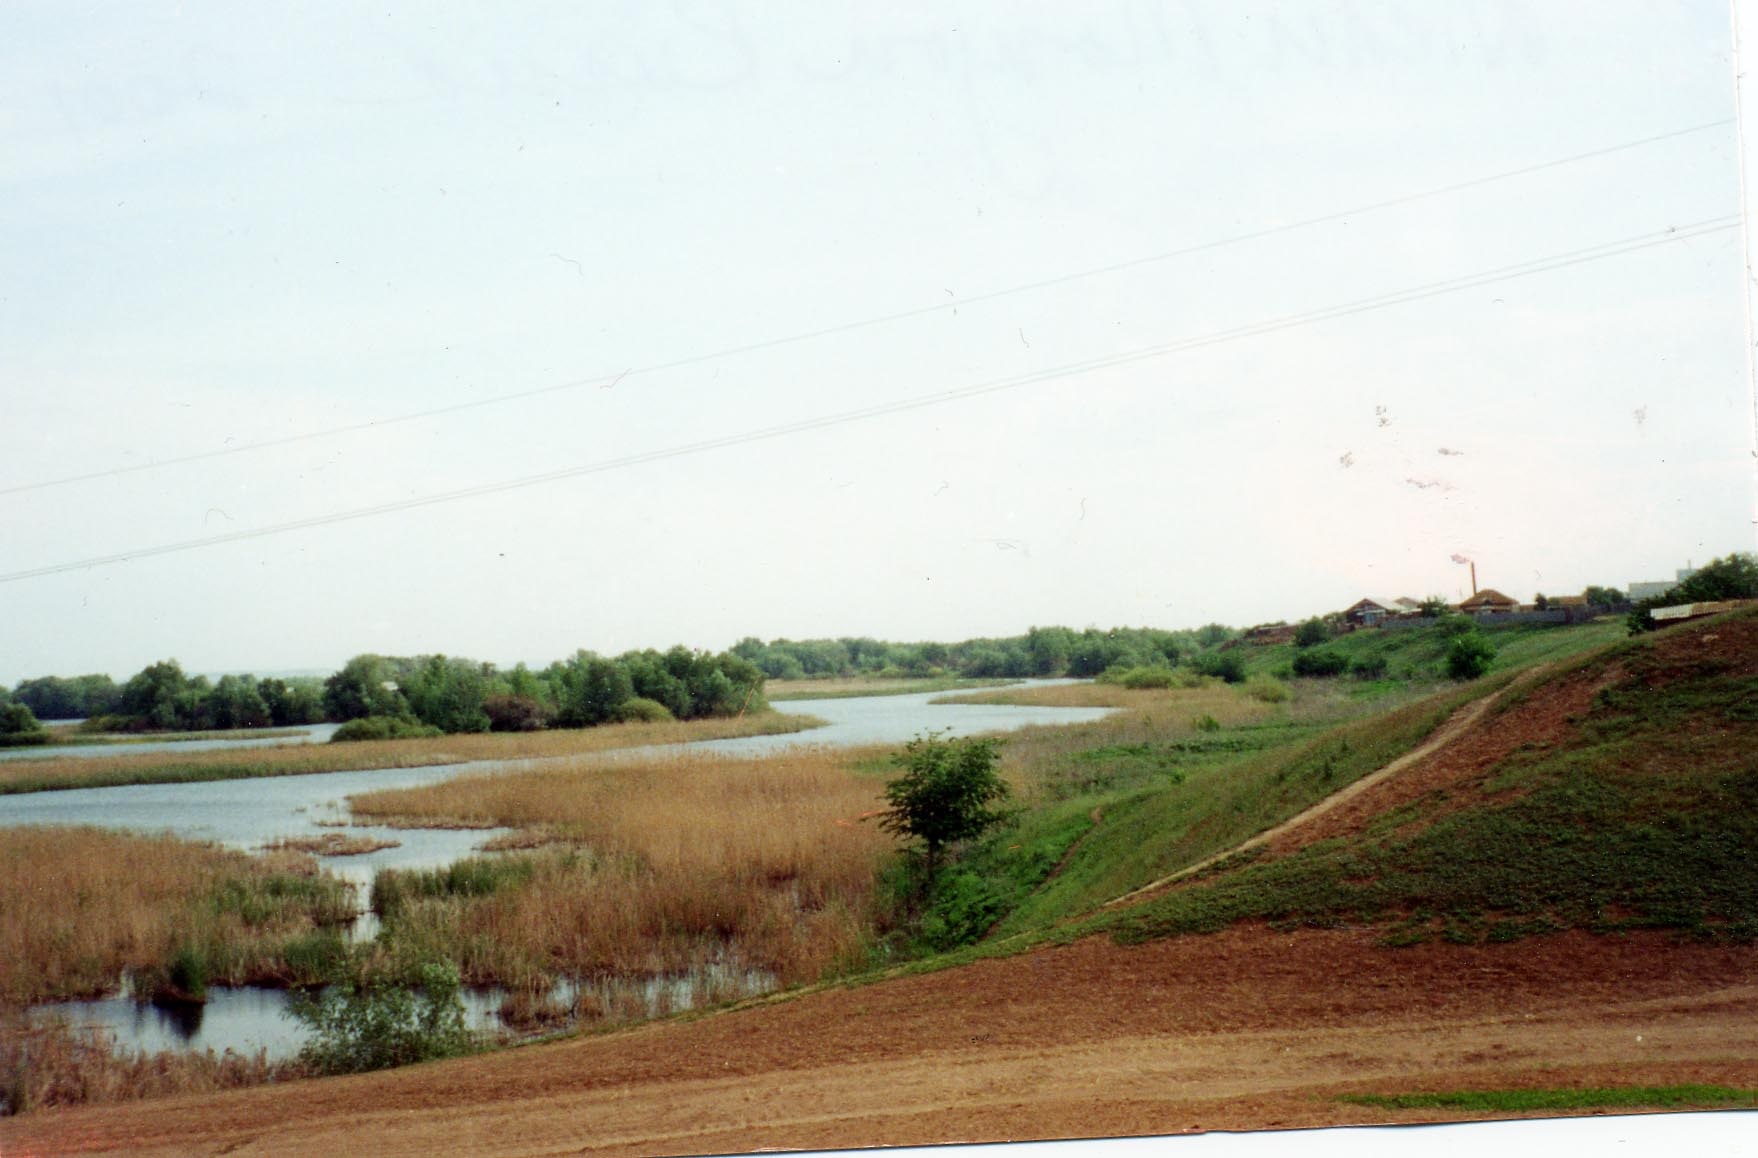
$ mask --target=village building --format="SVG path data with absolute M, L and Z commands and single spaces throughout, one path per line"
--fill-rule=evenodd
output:
M 1485 588 L 1458 604 L 1456 610 L 1466 614 L 1512 612 L 1518 611 L 1520 607 L 1519 602 L 1493 589 Z

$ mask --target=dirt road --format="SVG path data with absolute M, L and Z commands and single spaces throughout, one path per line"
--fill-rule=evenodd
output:
M 1702 1081 L 1758 1086 L 1758 950 L 1681 943 L 1659 936 L 1601 938 L 1575 933 L 1500 946 L 1378 949 L 1368 931 L 1275 932 L 1244 926 L 1220 934 L 1125 948 L 1100 939 L 856 989 L 841 989 L 715 1016 L 359 1078 L 305 1082 L 220 1096 L 34 1115 L 0 1122 L 0 1151 L 13 1155 L 94 1151 L 196 1154 L 661 1154 L 1153 1133 L 1391 1120 L 1390 1115 L 1336 1103 L 1336 1092 L 1473 1086 Z

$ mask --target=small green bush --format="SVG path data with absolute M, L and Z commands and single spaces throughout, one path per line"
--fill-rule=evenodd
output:
M 1342 674 L 1348 667 L 1348 659 L 1338 652 L 1314 648 L 1301 652 L 1294 657 L 1292 668 L 1294 675 L 1302 677 L 1326 677 Z
M 613 715 L 617 722 L 637 722 L 650 723 L 674 721 L 675 716 L 665 705 L 654 700 L 642 697 L 632 697 L 618 706 Z
M 1385 677 L 1388 667 L 1387 658 L 1382 654 L 1371 654 L 1358 657 L 1350 664 L 1349 671 L 1355 678 L 1366 681 L 1377 680 Z
M 357 1073 L 458 1055 L 470 1051 L 474 1042 L 465 1024 L 458 967 L 449 962 L 427 962 L 417 967 L 418 984 L 411 988 L 379 981 L 341 981 L 317 998 L 297 997 L 290 1008 L 294 1016 L 313 1030 L 316 1038 L 301 1051 L 301 1060 L 322 1074 Z
M 1496 653 L 1494 647 L 1481 632 L 1473 631 L 1455 637 L 1449 646 L 1446 657 L 1447 675 L 1456 680 L 1469 680 L 1478 678 L 1488 671 Z
M 1330 638 L 1330 632 L 1323 620 L 1315 617 L 1307 620 L 1300 624 L 1294 635 L 1294 643 L 1297 648 L 1305 649 L 1322 644 Z
M 444 734 L 440 728 L 424 724 L 406 717 L 370 716 L 349 721 L 338 728 L 331 738 L 331 742 L 350 742 L 376 740 L 421 738 L 439 736 Z
M 205 954 L 197 947 L 185 945 L 178 948 L 169 962 L 166 978 L 169 987 L 162 987 L 156 996 L 178 1000 L 201 1002 L 206 1000 L 209 975 L 209 965 Z
M 1200 674 L 1219 678 L 1228 683 L 1242 683 L 1247 678 L 1243 656 L 1236 650 L 1229 651 L 1204 653 L 1191 657 L 1190 664 L 1191 668 Z
M 1221 730 L 1222 725 L 1211 715 L 1206 713 L 1193 719 L 1190 724 L 1194 730 L 1211 733 Z
M 1123 672 L 1122 677 L 1116 678 L 1116 683 L 1135 691 L 1140 691 L 1146 687 L 1173 687 L 1173 668 L 1131 668 Z

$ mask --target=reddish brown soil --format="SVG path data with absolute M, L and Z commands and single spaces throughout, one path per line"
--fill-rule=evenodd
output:
M 1485 786 L 1508 758 L 1523 749 L 1537 751 L 1559 744 L 1574 731 L 1576 720 L 1587 713 L 1598 693 L 1623 677 L 1623 670 L 1612 667 L 1542 684 L 1516 705 L 1498 713 L 1493 699 L 1455 735 L 1449 735 L 1437 751 L 1396 769 L 1396 774 L 1375 781 L 1306 822 L 1293 825 L 1267 843 L 1277 856 L 1317 842 L 1355 834 L 1382 815 L 1420 800 L 1422 821 L 1429 822 L 1442 815 L 1493 799 Z
M 1501 946 L 1376 949 L 1370 930 L 1276 933 L 1245 926 L 1220 934 L 1125 948 L 1100 939 L 861 988 L 832 990 L 721 1015 L 358 1078 L 306 1082 L 218 1096 L 32 1115 L 0 1123 L 0 1150 L 11 1155 L 79 1152 L 289 1154 L 506 1154 L 566 1151 L 661 1154 L 1154 1133 L 1392 1120 L 1395 1116 L 1335 1102 L 1339 1091 L 1699 1081 L 1758 1086 L 1758 949 L 1681 943 L 1657 936 L 1602 938 L 1577 933 Z

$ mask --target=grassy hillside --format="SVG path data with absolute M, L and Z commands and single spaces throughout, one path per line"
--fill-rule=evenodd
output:
M 1344 634 L 1315 647 L 1342 656 L 1353 669 L 1383 659 L 1386 679 L 1430 684 L 1446 680 L 1445 654 L 1452 637 L 1439 627 L 1395 629 L 1365 629 Z M 1479 629 L 1497 652 L 1492 670 L 1505 671 L 1549 661 L 1622 639 L 1628 631 L 1621 618 L 1569 627 L 1534 624 L 1483 627 Z M 1240 643 L 1236 650 L 1244 657 L 1247 671 L 1289 676 L 1298 650 L 1292 643 L 1258 646 Z
M 1440 628 L 1358 633 L 1327 645 L 1352 655 L 1386 654 L 1392 678 L 1366 682 L 1351 676 L 1280 681 L 1267 672 L 1288 663 L 1293 647 L 1249 648 L 1253 676 L 1243 683 L 1139 690 L 1108 683 L 1005 690 L 949 697 L 950 701 L 1057 703 L 1114 706 L 1121 710 L 1110 719 L 1085 726 L 1026 730 L 1006 742 L 1005 763 L 1024 806 L 1014 826 L 969 849 L 947 878 L 924 926 L 928 947 L 947 948 L 982 936 L 989 947 L 1037 937 L 1142 886 L 1229 850 L 1379 769 L 1421 744 L 1456 711 L 1521 679 L 1538 664 L 1600 649 L 1624 635 L 1620 624 L 1597 624 L 1581 627 L 1515 627 L 1492 633 L 1498 653 L 1489 676 L 1462 685 L 1436 677 L 1450 637 Z
M 1660 927 L 1699 937 L 1750 940 L 1758 936 L 1758 862 L 1749 853 L 1758 841 L 1758 615 L 1748 612 L 1619 642 L 1510 689 L 1481 723 L 1445 752 L 1369 794 L 1360 806 L 1253 859 L 1092 926 L 1110 926 L 1126 941 L 1214 930 L 1240 920 L 1264 920 L 1281 927 L 1378 924 L 1390 946 L 1437 938 L 1463 942 L 1495 941 L 1576 927 L 1601 932 Z

